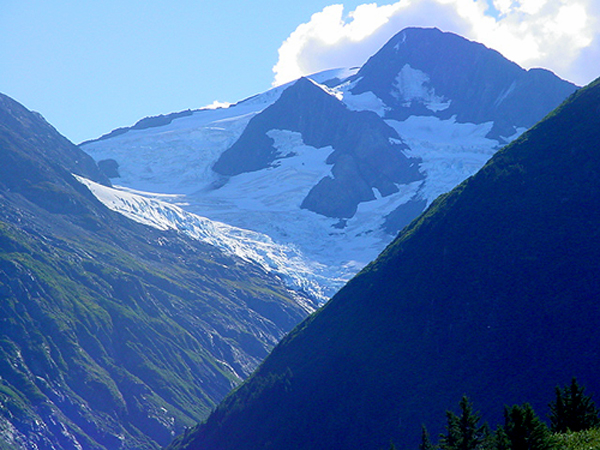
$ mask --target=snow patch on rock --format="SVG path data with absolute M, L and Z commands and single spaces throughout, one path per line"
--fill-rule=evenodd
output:
M 369 91 L 356 95 L 352 94 L 349 90 L 343 92 L 342 99 L 345 105 L 352 111 L 372 111 L 384 118 L 386 113 L 389 109 L 385 103 L 371 91 Z
M 410 107 L 414 101 L 422 103 L 429 109 L 434 112 L 442 111 L 450 107 L 451 101 L 446 99 L 442 96 L 436 95 L 434 88 L 428 86 L 430 79 L 427 74 L 417 69 L 412 68 L 409 64 L 405 64 L 397 76 L 394 86 L 394 91 L 390 94 L 401 102 L 403 106 Z

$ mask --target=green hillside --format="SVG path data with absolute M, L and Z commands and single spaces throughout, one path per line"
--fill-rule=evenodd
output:
M 262 269 L 175 233 L 165 233 L 137 224 L 105 208 L 72 176 L 71 172 L 108 184 L 91 158 L 65 139 L 41 118 L 7 97 L 0 95 L 0 448 L 55 449 L 154 449 L 169 443 L 175 435 L 207 416 L 211 409 L 265 357 L 274 344 L 307 314 L 278 279 L 268 277 Z
M 573 433 L 567 433 L 556 436 L 556 441 L 555 448 L 562 450 L 595 450 L 600 449 L 600 429 L 594 429 Z

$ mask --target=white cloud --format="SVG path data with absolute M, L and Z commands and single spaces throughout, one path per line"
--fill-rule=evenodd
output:
M 208 105 L 207 105 L 200 109 L 216 109 L 227 108 L 231 106 L 232 104 L 228 102 L 223 102 L 216 100 L 212 103 Z
M 500 51 L 506 57 L 525 67 L 546 67 L 563 77 L 580 84 L 585 84 L 600 75 L 599 43 L 600 39 L 600 2 L 596 0 L 401 0 L 381 7 L 374 3 L 361 5 L 346 15 L 342 4 L 332 5 L 313 15 L 310 21 L 299 26 L 279 48 L 279 60 L 273 69 L 275 73 L 274 84 L 282 84 L 304 75 L 331 68 L 357 66 L 361 65 L 398 31 L 409 26 L 434 26 L 446 31 L 451 31 Z

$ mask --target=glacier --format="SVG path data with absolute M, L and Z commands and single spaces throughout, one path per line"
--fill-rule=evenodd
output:
M 418 196 L 430 202 L 479 170 L 499 146 L 498 142 L 485 137 L 493 124 L 458 124 L 455 119 L 441 120 L 435 117 L 411 117 L 403 122 L 388 120 L 388 124 L 397 130 L 409 147 L 407 156 L 422 158 L 421 170 L 428 175 L 426 180 L 398 186 L 398 193 L 384 197 L 374 189 L 375 200 L 361 203 L 355 216 L 344 221 L 322 216 L 298 207 L 310 189 L 332 169 L 325 161 L 333 149 L 329 148 L 316 149 L 305 145 L 300 133 L 274 129 L 268 133 L 281 156 L 273 167 L 225 178 L 212 171 L 211 166 L 226 149 L 236 141 L 251 118 L 276 101 L 285 85 L 226 108 L 200 110 L 162 127 L 130 131 L 114 138 L 87 143 L 83 148 L 97 160 L 114 159 L 119 162 L 121 178 L 112 180 L 120 186 L 116 191 L 85 182 L 104 203 L 134 219 L 159 228 L 176 229 L 249 260 L 257 261 L 266 270 L 279 274 L 291 288 L 303 290 L 319 303 L 323 302 L 384 249 L 393 237 L 381 229 L 384 218 L 400 205 Z M 349 92 L 350 84 L 334 90 L 327 88 L 325 92 L 347 101 L 349 109 L 382 111 L 386 106 L 373 95 L 354 96 Z
M 314 311 L 316 307 L 332 295 L 345 281 L 337 278 L 324 265 L 309 260 L 292 244 L 285 245 L 277 244 L 267 235 L 235 227 L 190 213 L 171 203 L 178 196 L 136 191 L 131 189 L 105 186 L 80 176 L 74 175 L 83 184 L 109 209 L 118 212 L 135 221 L 162 230 L 173 230 L 187 235 L 192 238 L 216 247 L 228 254 L 236 256 L 246 261 L 256 263 L 266 272 L 279 276 L 291 290 L 303 292 L 309 299 L 314 299 L 313 303 L 306 302 L 302 297 L 295 297 L 297 301 L 304 301 L 303 305 L 308 312 Z

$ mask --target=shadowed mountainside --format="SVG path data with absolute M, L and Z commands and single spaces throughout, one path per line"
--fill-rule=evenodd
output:
M 401 448 L 416 448 L 422 423 L 435 435 L 445 411 L 453 408 L 466 393 L 491 423 L 501 421 L 497 405 L 529 402 L 541 413 L 547 411 L 547 400 L 554 387 L 575 376 L 593 392 L 599 392 L 600 340 L 598 296 L 600 292 L 600 155 L 600 79 L 575 94 L 523 136 L 497 153 L 481 171 L 438 200 L 423 214 L 402 231 L 393 243 L 330 301 L 287 336 L 248 381 L 226 398 L 206 422 L 178 439 L 169 449 L 221 450 L 232 449 L 375 449 L 388 447 L 391 438 Z

